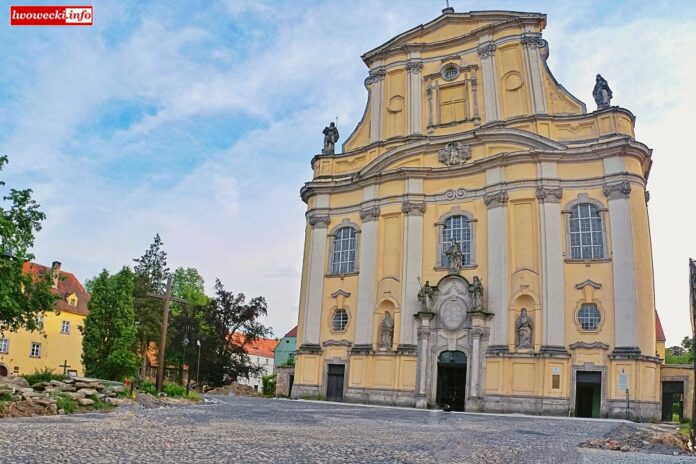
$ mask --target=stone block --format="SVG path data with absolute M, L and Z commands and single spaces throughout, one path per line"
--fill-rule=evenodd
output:
M 78 400 L 83 398 L 86 396 L 82 393 L 78 392 L 63 392 L 63 394 L 73 400 Z
M 86 406 L 93 405 L 94 403 L 94 401 L 90 399 L 86 398 L 82 398 L 77 400 L 78 404 L 82 406 Z
M 97 390 L 88 388 L 80 388 L 77 392 L 77 393 L 81 393 L 85 396 L 92 396 L 97 394 L 98 393 Z

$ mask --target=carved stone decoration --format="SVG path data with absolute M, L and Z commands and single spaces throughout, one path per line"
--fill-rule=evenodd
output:
M 463 328 L 468 319 L 468 314 L 473 306 L 471 295 L 469 289 L 469 283 L 466 279 L 455 276 L 450 276 L 440 283 L 437 288 L 433 312 L 437 314 L 439 323 L 445 330 L 452 331 L 457 331 Z
M 451 296 L 444 301 L 440 308 L 439 317 L 442 324 L 446 329 L 454 331 L 459 329 L 464 324 L 466 308 L 463 301 L 453 296 Z
M 597 341 L 590 343 L 579 341 L 569 345 L 569 349 L 573 350 L 578 349 L 597 349 L 608 350 L 610 345 Z
M 339 133 L 336 127 L 334 122 L 331 122 L 329 126 L 325 127 L 323 131 L 324 137 L 324 145 L 322 150 L 322 154 L 328 154 L 332 155 L 335 154 L 335 145 L 339 138 Z
M 630 195 L 631 189 L 631 183 L 627 181 L 623 181 L 616 184 L 606 185 L 603 188 L 603 193 L 609 200 L 614 199 L 622 198 L 626 198 Z
M 497 192 L 489 194 L 484 196 L 484 201 L 485 205 L 489 208 L 494 208 L 500 206 L 505 206 L 508 201 L 508 194 L 506 190 L 502 190 Z
M 449 265 L 449 274 L 458 274 L 462 267 L 463 261 L 463 255 L 460 244 L 455 240 L 453 240 L 451 245 L 447 252 L 445 253 L 448 259 Z
M 596 83 L 592 93 L 598 108 L 598 109 L 609 108 L 611 99 L 613 96 L 612 92 L 610 89 L 606 80 L 598 73 L 596 76 Z
M 559 203 L 562 197 L 563 191 L 561 188 L 550 188 L 541 186 L 537 188 L 536 195 L 540 202 Z
M 409 61 L 406 66 L 406 69 L 408 73 L 420 73 L 423 67 L 423 62 L 421 61 Z
M 542 48 L 546 46 L 546 40 L 542 39 L 540 35 L 524 35 L 521 39 L 522 45 L 527 48 Z
M 482 59 L 485 59 L 493 56 L 497 47 L 496 46 L 493 42 L 489 42 L 485 44 L 478 47 L 477 51 L 479 55 Z
M 647 204 L 650 200 L 650 192 L 646 190 L 645 193 L 645 203 Z
M 468 160 L 471 158 L 471 147 L 458 142 L 449 142 L 444 148 L 439 151 L 439 161 L 449 166 L 461 166 Z
M 402 202 L 402 212 L 407 215 L 423 215 L 427 205 L 423 202 L 419 203 L 407 201 Z
M 393 342 L 394 326 L 394 321 L 391 316 L 390 312 L 386 311 L 383 319 L 380 325 L 380 347 L 391 350 Z
M 528 316 L 526 308 L 522 308 L 521 313 L 517 320 L 515 325 L 517 337 L 516 347 L 525 349 L 532 348 L 533 323 L 530 317 Z
M 444 193 L 444 197 L 446 200 L 461 199 L 462 199 L 466 198 L 467 193 L 465 189 L 461 188 L 459 189 L 455 189 L 457 190 L 451 189 L 449 190 Z
M 422 312 L 432 312 L 434 292 L 435 288 L 429 284 L 429 281 L 426 281 L 419 291 L 417 296 L 422 308 Z
M 472 303 L 472 308 L 471 306 L 470 311 L 483 311 L 483 286 L 479 277 L 474 275 L 472 282 L 469 286 L 469 291 Z
M 308 217 L 308 221 L 309 225 L 313 228 L 325 228 L 329 226 L 330 220 L 330 216 L 322 216 L 313 214 Z
M 367 222 L 375 220 L 379 218 L 381 211 L 379 207 L 375 206 L 367 209 L 361 210 L 359 213 L 362 222 Z
M 386 70 L 382 68 L 380 68 L 370 71 L 369 76 L 366 78 L 365 83 L 367 85 L 383 80 L 386 75 Z

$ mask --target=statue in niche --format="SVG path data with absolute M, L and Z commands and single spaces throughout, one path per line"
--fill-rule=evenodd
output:
M 452 244 L 446 253 L 445 253 L 449 261 L 449 274 L 458 274 L 462 266 L 463 262 L 463 254 L 460 245 L 456 240 L 452 240 Z
M 339 133 L 337 128 L 334 122 L 331 122 L 330 125 L 323 130 L 324 138 L 324 146 L 322 150 L 322 154 L 335 154 L 335 145 L 339 138 Z
M 425 285 L 421 286 L 421 288 L 418 294 L 418 299 L 421 303 L 425 312 L 432 312 L 434 289 L 429 283 L 429 281 L 426 281 Z
M 612 92 L 609 87 L 607 81 L 599 74 L 597 74 L 596 79 L 596 83 L 592 93 L 599 110 L 610 106 L 610 101 L 613 96 Z
M 393 341 L 394 325 L 394 321 L 389 312 L 386 310 L 384 318 L 381 323 L 380 328 L 380 347 L 390 349 L 392 348 Z
M 516 346 L 519 348 L 532 348 L 533 320 L 528 316 L 526 308 L 522 308 L 521 313 L 516 322 L 517 344 Z
M 483 309 L 483 305 L 482 301 L 483 297 L 483 286 L 479 277 L 474 275 L 472 283 L 469 286 L 469 291 L 472 303 L 471 311 L 480 311 Z

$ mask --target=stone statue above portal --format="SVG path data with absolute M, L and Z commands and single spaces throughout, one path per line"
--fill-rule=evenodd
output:
M 380 328 L 380 347 L 382 348 L 391 349 L 393 343 L 394 323 L 393 319 L 388 311 L 386 311 L 384 318 L 381 323 Z
M 423 312 L 432 312 L 434 289 L 429 283 L 429 281 L 426 281 L 425 285 L 423 285 L 419 291 L 418 295 L 418 299 L 421 303 L 423 307 Z
M 483 297 L 483 286 L 479 277 L 474 275 L 472 283 L 469 286 L 469 291 L 472 303 L 471 311 L 480 311 L 483 309 L 483 305 L 482 301 Z
M 596 79 L 596 83 L 592 93 L 598 108 L 599 109 L 607 108 L 610 106 L 610 102 L 613 95 L 611 90 L 608 85 L 607 81 L 599 74 L 597 74 Z
M 323 130 L 324 138 L 324 146 L 322 150 L 322 154 L 335 154 L 335 145 L 339 138 L 339 133 L 335 123 L 331 122 L 330 125 Z
M 463 262 L 463 254 L 460 245 L 456 240 L 452 240 L 451 246 L 446 253 L 445 253 L 449 261 L 449 274 L 458 274 L 462 266 Z
M 532 348 L 533 320 L 528 316 L 526 308 L 522 308 L 521 313 L 516 322 L 517 348 Z

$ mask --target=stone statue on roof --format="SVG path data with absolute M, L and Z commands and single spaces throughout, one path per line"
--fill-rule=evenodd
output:
M 335 145 L 339 138 L 339 133 L 337 128 L 334 122 L 331 122 L 330 125 L 323 130 L 324 138 L 324 146 L 322 150 L 322 154 L 335 154 Z
M 613 95 L 611 90 L 608 85 L 607 81 L 598 73 L 596 77 L 596 82 L 595 86 L 593 90 L 593 96 L 597 105 L 598 109 L 608 108 L 610 106 L 610 102 Z

